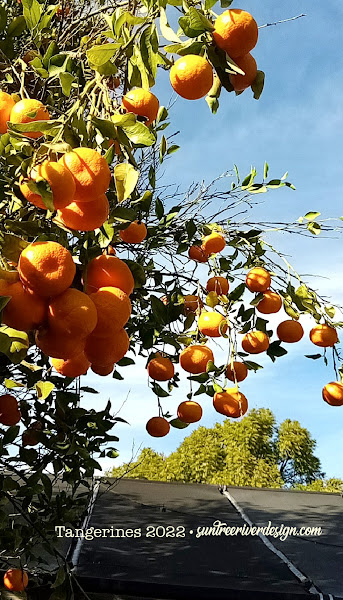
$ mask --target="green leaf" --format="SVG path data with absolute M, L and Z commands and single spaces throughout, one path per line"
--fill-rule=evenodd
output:
M 136 262 L 128 259 L 123 260 L 127 264 L 131 271 L 134 278 L 135 285 L 135 289 L 140 288 L 144 286 L 146 282 L 146 277 L 145 272 L 143 266 Z
M 61 585 L 62 585 L 66 578 L 66 572 L 64 567 L 62 566 L 58 569 L 55 580 L 51 585 L 52 590 L 53 589 L 58 587 Z
M 29 347 L 29 341 L 27 333 L 7 327 L 8 326 L 4 325 L 0 327 L 0 351 L 7 356 L 11 360 L 13 364 L 18 364 L 26 357 L 27 351 Z
M 135 362 L 132 358 L 124 357 L 116 363 L 118 367 L 123 367 L 135 364 Z
M 139 176 L 139 172 L 129 163 L 120 163 L 115 166 L 114 173 L 115 183 L 117 195 L 118 203 L 120 203 L 129 198 L 131 194 L 134 190 L 137 184 Z
M 49 132 L 53 135 L 61 130 L 62 126 L 61 122 L 57 120 L 52 120 L 48 121 L 33 121 L 29 123 L 21 123 L 19 124 L 9 123 L 8 128 L 11 131 L 25 135 L 26 132 L 39 132 L 44 133 Z
M 121 47 L 121 43 L 108 43 L 100 45 L 93 47 L 87 51 L 87 58 L 90 64 L 97 67 L 103 65 L 109 61 L 113 57 L 117 51 Z
M 4 31 L 6 27 L 7 23 L 7 13 L 4 7 L 5 6 L 0 5 L 0 31 Z
M 69 97 L 71 92 L 71 87 L 74 81 L 75 81 L 75 77 L 71 74 L 66 72 L 67 73 L 61 73 L 59 74 L 59 78 L 63 94 L 67 97 Z
M 158 46 L 159 44 L 158 39 L 157 28 L 155 24 L 152 24 L 144 30 L 141 35 L 140 40 L 140 53 L 144 64 L 148 73 L 152 76 L 153 80 L 155 79 L 157 73 L 158 59 Z
M 307 358 L 311 359 L 316 360 L 322 357 L 322 355 L 320 354 L 316 354 L 312 355 L 303 355 Z
M 37 26 L 40 20 L 42 12 L 42 5 L 36 0 L 22 0 L 23 13 L 28 29 L 32 30 Z
M 332 306 L 326 305 L 324 308 L 327 315 L 332 319 L 334 318 L 335 314 L 335 308 Z
M 267 162 L 265 162 L 264 167 L 264 179 L 266 179 L 268 175 L 269 170 L 269 166 Z
M 309 211 L 311 212 L 305 213 L 307 214 L 303 217 L 309 221 L 313 221 L 314 220 L 319 216 L 322 214 L 319 212 L 313 211 Z
M 187 37 L 192 38 L 198 37 L 199 35 L 208 31 L 210 32 L 214 30 L 214 27 L 210 21 L 202 14 L 198 10 L 191 6 L 188 13 L 184 16 L 179 18 L 179 24 L 181 28 Z
M 253 91 L 253 95 L 254 99 L 259 99 L 263 91 L 265 79 L 265 75 L 263 71 L 258 70 L 257 73 L 256 77 L 251 87 Z
M 243 295 L 245 291 L 246 287 L 244 283 L 241 283 L 230 293 L 228 297 L 231 302 L 234 302 L 240 299 Z
M 156 198 L 155 203 L 155 209 L 156 215 L 159 220 L 161 220 L 164 214 L 164 208 L 163 204 L 159 198 Z
M 144 146 L 149 147 L 156 143 L 156 137 L 154 133 L 147 127 L 141 122 L 138 121 L 133 124 L 122 126 L 123 130 L 131 142 L 136 145 L 140 145 Z
M 272 360 L 274 362 L 276 357 L 280 357 L 285 355 L 289 352 L 279 345 L 282 343 L 279 341 L 275 341 L 270 344 L 270 345 L 267 351 L 266 352 L 267 354 Z
M 25 385 L 19 382 L 9 379 L 5 379 L 4 384 L 5 385 L 7 389 L 12 389 L 20 387 L 25 387 Z
M 154 381 L 151 388 L 154 393 L 159 397 L 167 397 L 171 395 L 166 391 L 158 384 Z
M 173 42 L 181 42 L 180 38 L 177 35 L 170 26 L 168 22 L 165 9 L 162 6 L 160 9 L 160 28 L 162 36 L 167 40 Z M 216 0 L 214 0 L 215 4 Z
M 6 432 L 3 437 L 2 441 L 4 446 L 11 444 L 16 438 L 18 435 L 20 430 L 20 426 L 16 425 L 17 426 L 11 426 Z
M 307 229 L 314 235 L 319 235 L 321 232 L 321 227 L 319 223 L 312 221 L 310 221 L 307 225 Z
M 153 313 L 157 321 L 161 323 L 161 324 L 165 324 L 167 317 L 167 308 L 160 299 L 155 296 L 151 295 L 151 305 Z
M 175 418 L 169 422 L 171 426 L 177 429 L 183 429 L 189 426 L 189 424 L 184 422 L 177 418 Z
M 38 399 L 42 401 L 44 401 L 51 393 L 55 387 L 54 383 L 49 382 L 39 381 L 34 386 L 37 392 Z
M 19 37 L 25 30 L 27 26 L 26 23 L 24 16 L 17 16 L 19 17 L 15 17 L 9 25 L 7 32 L 8 37 Z

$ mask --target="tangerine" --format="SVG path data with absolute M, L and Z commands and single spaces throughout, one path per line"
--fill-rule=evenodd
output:
M 207 253 L 205 251 L 201 246 L 194 245 L 189 248 L 189 253 L 188 251 L 189 258 L 196 261 L 196 262 L 203 263 L 207 262 L 209 257 Z
M 255 330 L 257 331 L 252 331 L 244 335 L 242 342 L 242 347 L 244 351 L 248 353 L 255 354 L 261 353 L 265 351 L 269 348 L 269 338 L 267 334 L 261 331 Z
M 192 374 L 198 374 L 205 373 L 209 362 L 214 362 L 214 356 L 212 351 L 208 346 L 197 344 L 189 346 L 182 351 L 179 358 L 180 366 L 186 371 Z
M 49 241 L 35 242 L 28 245 L 21 253 L 18 265 L 18 270 L 20 278 L 23 284 L 39 296 L 46 297 L 58 295 L 65 291 L 71 284 L 74 278 L 76 271 L 76 267 L 72 257 L 69 251 L 57 242 Z
M 64 165 L 70 171 L 74 178 L 76 186 L 76 191 L 74 201 L 78 203 L 91 202 L 103 195 L 107 190 L 110 184 L 111 176 L 109 167 L 104 157 L 98 152 L 91 148 L 79 147 L 63 155 L 58 162 Z
M 271 278 L 270 273 L 261 267 L 256 267 L 251 269 L 247 275 L 246 280 L 246 287 L 252 292 L 256 292 L 260 293 L 268 290 L 271 284 Z
M 63 359 L 65 360 L 70 359 L 80 354 L 84 351 L 86 340 L 86 338 L 79 338 L 55 331 L 49 328 L 41 328 L 36 331 L 35 340 L 37 346 L 47 357 Z
M 297 321 L 290 319 L 291 320 L 286 320 L 280 323 L 277 328 L 276 332 L 278 337 L 282 342 L 289 343 L 295 343 L 301 340 L 304 334 L 303 326 Z
M 7 132 L 7 122 L 10 121 L 10 115 L 15 103 L 14 99 L 10 95 L 5 92 L 0 91 L 0 134 L 3 134 Z
M 244 75 L 238 73 L 229 75 L 230 81 L 234 88 L 235 92 L 243 91 L 252 85 L 256 77 L 257 73 L 257 64 L 253 56 L 249 53 L 235 59 L 235 62 L 240 69 L 244 71 Z
M 174 377 L 174 366 L 169 358 L 165 358 L 161 356 L 159 356 L 149 361 L 147 368 L 148 374 L 150 378 L 156 381 L 168 381 Z
M 109 216 L 109 203 L 106 195 L 102 194 L 94 200 L 86 202 L 73 201 L 65 207 L 57 211 L 57 216 L 68 229 L 80 231 L 93 231 L 100 228 L 107 220 Z
M 48 121 L 50 117 L 48 110 L 40 101 L 33 99 L 23 99 L 16 103 L 11 110 L 10 118 L 10 122 L 16 124 L 25 124 L 37 121 Z M 26 131 L 21 134 L 32 139 L 36 139 L 42 136 L 42 132 L 36 131 Z
M 123 97 L 122 101 L 122 105 L 127 111 L 147 119 L 145 123 L 146 125 L 150 125 L 157 117 L 159 109 L 159 102 L 156 96 L 149 91 L 142 88 L 135 88 L 126 93 Z
M 338 342 L 338 338 L 337 334 L 336 329 L 326 324 L 319 324 L 314 327 L 310 332 L 310 338 L 311 342 L 317 346 L 322 347 L 332 347 Z
M 246 11 L 239 9 L 229 9 L 218 16 L 214 24 L 213 38 L 217 46 L 226 52 L 232 58 L 240 57 L 247 54 L 256 46 L 258 39 L 258 26 L 251 14 Z
M 208 292 L 215 292 L 219 295 L 227 295 L 227 294 L 229 290 L 229 282 L 226 278 L 219 276 L 215 276 L 211 278 L 210 278 L 207 283 L 206 288 Z
M 131 303 L 128 295 L 118 288 L 109 286 L 101 288 L 96 292 L 89 295 L 89 297 L 96 307 L 97 315 L 97 324 L 92 334 L 97 337 L 109 337 L 109 335 L 113 335 L 121 329 L 122 329 L 129 319 L 131 314 Z M 108 364 L 114 361 L 108 361 Z
M 107 367 L 112 364 L 116 363 L 124 357 L 129 348 L 130 342 L 127 333 L 124 329 L 121 329 L 114 334 L 107 337 L 97 337 L 92 334 L 87 338 L 85 350 L 85 354 L 92 365 L 96 365 L 100 367 Z
M 263 297 L 256 307 L 259 312 L 263 314 L 268 314 L 277 313 L 281 309 L 282 305 L 282 300 L 279 294 L 268 290 L 263 293 Z
M 153 437 L 163 437 L 169 433 L 170 429 L 170 424 L 165 418 L 157 416 L 159 417 L 153 417 L 147 422 L 146 427 L 147 432 Z
M 63 208 L 72 202 L 74 197 L 76 188 L 75 181 L 70 171 L 60 163 L 46 160 L 35 168 L 31 170 L 30 179 L 35 182 L 41 179 L 47 181 L 52 191 L 54 208 L 57 210 Z M 20 191 L 28 202 L 44 210 L 47 210 L 41 195 L 30 190 L 28 183 L 23 177 L 20 181 Z
M 66 360 L 60 359 L 52 358 L 51 363 L 54 368 L 60 374 L 70 378 L 75 378 L 86 374 L 90 365 L 90 363 L 83 352 L 79 353 L 81 354 L 76 355 L 72 358 Z
M 227 365 L 225 373 L 227 378 L 232 381 L 237 383 L 242 381 L 245 380 L 248 375 L 248 370 L 246 366 L 243 362 L 237 361 L 233 361 L 232 366 L 231 364 Z
M 170 70 L 170 81 L 173 88 L 176 93 L 183 98 L 189 100 L 194 100 L 199 99 L 207 95 L 213 84 L 213 72 L 212 67 L 208 61 L 203 57 L 198 55 L 187 54 L 177 60 Z
M 78 337 L 85 337 L 91 333 L 96 327 L 98 318 L 97 313 L 97 309 L 91 297 L 80 291 L 74 288 L 70 288 L 58 296 L 56 296 L 50 301 L 48 319 L 49 327 L 56 332 L 64 333 Z
M 4 585 L 8 590 L 16 592 L 20 592 L 24 591 L 28 584 L 28 575 L 24 570 L 20 569 L 16 569 L 12 568 L 13 569 L 8 569 L 4 576 Z
M 122 240 L 127 243 L 131 244 L 135 244 L 140 243 L 146 238 L 147 234 L 147 229 L 144 223 L 136 221 L 134 221 L 125 229 L 119 231 L 119 235 Z
M 198 319 L 198 327 L 202 334 L 209 337 L 219 337 L 224 334 L 227 330 L 228 326 L 226 319 L 223 315 L 217 312 L 209 312 L 203 311 Z
M 24 287 L 21 281 L 7 285 L 7 290 L 4 289 L 3 281 L 0 281 L 0 294 L 7 296 L 11 296 L 11 299 L 4 309 L 2 315 L 2 322 L 10 327 L 19 330 L 28 332 L 40 326 L 47 319 L 47 304 L 45 300 L 34 293 L 27 291 Z
M 178 407 L 177 411 L 177 415 L 180 420 L 185 423 L 193 423 L 197 422 L 201 419 L 202 415 L 202 409 L 200 405 L 194 401 L 188 400 L 181 403 Z
M 213 406 L 217 412 L 231 418 L 238 418 L 242 416 L 246 413 L 248 409 L 248 405 L 247 398 L 240 392 L 235 388 L 230 388 L 222 392 L 216 392 L 213 399 Z
M 335 381 L 337 382 L 332 382 L 325 385 L 323 389 L 322 394 L 324 401 L 333 406 L 343 406 L 343 386 L 341 382 Z
M 202 247 L 204 251 L 207 255 L 220 252 L 225 248 L 226 244 L 225 238 L 221 234 L 216 232 L 212 232 L 212 233 L 204 237 L 202 243 Z
M 105 255 L 100 255 L 92 260 L 87 266 L 84 281 L 86 288 L 86 293 L 96 292 L 99 288 L 112 286 L 120 289 L 130 296 L 134 288 L 134 278 L 128 266 L 121 260 L 115 256 Z

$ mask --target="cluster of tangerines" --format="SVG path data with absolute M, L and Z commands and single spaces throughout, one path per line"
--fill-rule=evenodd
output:
M 248 368 L 243 360 L 233 360 L 225 367 L 225 377 L 236 385 L 213 395 L 213 406 L 217 412 L 227 417 L 236 418 L 244 415 L 248 409 L 247 399 L 238 389 L 238 383 L 244 381 L 248 375 Z M 256 310 L 265 315 L 277 313 L 282 309 L 282 297 L 270 289 L 272 282 L 271 275 L 264 267 L 254 267 L 247 274 L 245 284 L 248 290 L 261 296 L 256 306 Z M 211 311 L 204 308 L 201 298 L 196 295 L 185 295 L 184 300 L 184 311 L 186 315 L 192 312 L 196 314 L 198 330 L 207 338 L 216 338 L 226 333 L 230 326 L 227 317 L 215 310 Z M 181 368 L 192 375 L 206 373 L 209 363 L 214 363 L 213 351 L 204 343 L 195 343 L 185 348 L 180 354 L 179 363 Z M 198 262 L 206 262 L 212 254 L 220 253 L 226 245 L 225 239 L 222 234 L 215 231 L 203 238 L 201 246 L 192 246 L 189 250 L 189 257 Z M 174 365 L 170 358 L 158 353 L 147 365 L 148 376 L 156 381 L 168 381 L 174 377 Z M 248 354 L 259 354 L 268 350 L 270 343 L 268 334 L 257 329 L 244 334 L 241 343 L 243 351 Z M 315 345 L 324 348 L 331 347 L 338 342 L 336 329 L 325 323 L 317 325 L 310 330 L 310 340 Z M 277 325 L 276 333 L 279 340 L 285 343 L 295 343 L 300 341 L 305 333 L 298 320 L 288 319 Z M 199 403 L 192 400 L 186 400 L 179 405 L 177 411 L 178 420 L 188 424 L 198 422 L 202 416 L 202 408 Z M 327 384 L 322 391 L 323 399 L 329 404 L 335 406 L 343 406 L 343 384 L 337 381 Z M 223 276 L 213 276 L 207 281 L 206 292 L 213 295 L 219 302 L 221 297 L 226 297 L 229 291 L 229 281 Z M 166 418 L 160 415 L 149 420 L 146 426 L 148 433 L 155 437 L 163 437 L 169 433 L 170 425 Z

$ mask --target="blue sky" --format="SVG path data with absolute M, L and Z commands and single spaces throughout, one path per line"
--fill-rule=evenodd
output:
M 178 99 L 170 114 L 172 122 L 169 132 L 180 130 L 177 142 L 181 148 L 167 164 L 165 175 L 166 181 L 179 184 L 182 189 L 204 178 L 208 182 L 237 164 L 242 173 L 248 172 L 252 164 L 262 173 L 264 160 L 269 163 L 271 176 L 279 177 L 286 171 L 298 190 L 278 190 L 263 197 L 264 203 L 253 209 L 248 220 L 294 220 L 311 210 L 320 210 L 323 218 L 343 216 L 341 175 L 343 126 L 342 114 L 343 68 L 341 57 L 341 33 L 343 10 L 340 0 L 330 0 L 325 4 L 316 0 L 301 0 L 278 3 L 268 0 L 263 3 L 253 0 L 231 6 L 249 10 L 261 25 L 305 13 L 305 18 L 261 30 L 258 44 L 253 52 L 259 67 L 266 72 L 266 89 L 258 102 L 253 99 L 249 89 L 239 97 L 223 92 L 218 115 L 212 116 L 204 99 L 194 102 Z M 248 398 L 250 407 L 270 407 L 279 422 L 286 418 L 296 419 L 310 430 L 317 442 L 317 453 L 328 476 L 343 476 L 343 408 L 330 407 L 320 399 L 323 385 L 335 379 L 333 368 L 303 357 L 314 352 L 307 335 L 313 322 L 306 318 L 303 322 L 306 334 L 302 342 L 289 348 L 289 354 L 273 364 L 268 357 L 263 359 L 266 368 L 256 374 L 251 373 L 240 389 Z M 100 395 L 84 398 L 87 405 L 101 405 L 110 397 L 117 411 L 129 395 L 119 414 L 131 424 L 118 426 L 120 458 L 113 463 L 107 460 L 103 463 L 106 468 L 130 458 L 132 449 L 148 446 L 165 453 L 172 452 L 197 425 L 183 431 L 173 430 L 165 439 L 155 440 L 145 433 L 145 421 L 156 413 L 156 399 L 148 389 L 144 362 L 138 362 L 137 367 L 120 370 L 127 377 L 123 382 L 89 375 L 84 382 L 100 389 Z M 318 238 L 307 239 L 283 234 L 272 234 L 267 239 L 291 257 L 291 261 L 300 273 L 311 273 L 317 276 L 308 280 L 312 286 L 343 305 L 343 285 L 341 266 L 343 257 L 342 238 L 337 234 L 330 239 Z M 163 104 L 168 105 L 173 96 L 166 73 L 153 90 Z M 201 400 L 204 411 L 202 425 L 211 426 L 222 418 L 212 409 L 211 400 L 207 397 Z M 189 389 L 183 376 L 183 385 L 162 405 L 173 413 Z M 215 5 L 214 10 L 217 14 L 222 10 Z

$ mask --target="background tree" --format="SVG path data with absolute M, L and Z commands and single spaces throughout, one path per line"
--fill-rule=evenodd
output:
M 135 462 L 113 469 L 111 476 L 123 476 L 129 469 L 128 476 L 132 478 L 146 478 L 150 480 L 192 482 L 241 486 L 266 487 L 296 487 L 303 489 L 322 491 L 340 491 L 341 482 L 337 480 L 330 480 L 326 483 L 320 468 L 320 461 L 314 454 L 316 443 L 309 432 L 296 421 L 288 419 L 277 426 L 274 415 L 269 409 L 253 409 L 239 422 L 233 422 L 227 419 L 222 423 L 218 423 L 212 428 L 199 427 L 192 434 L 185 438 L 177 450 L 166 457 L 147 448 L 143 449 Z

